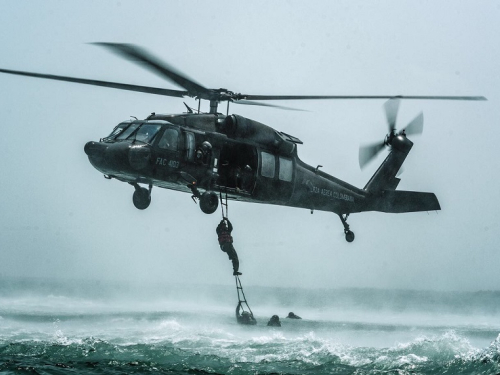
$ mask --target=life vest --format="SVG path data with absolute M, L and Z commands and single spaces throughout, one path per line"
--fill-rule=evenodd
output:
M 218 239 L 220 245 L 227 243 L 232 243 L 233 241 L 233 239 L 230 233 L 224 231 L 219 234 Z

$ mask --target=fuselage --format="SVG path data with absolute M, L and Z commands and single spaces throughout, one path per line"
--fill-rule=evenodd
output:
M 279 132 L 268 126 L 236 115 L 226 116 L 219 114 L 197 114 L 188 113 L 179 115 L 152 115 L 144 120 L 130 120 L 119 124 L 109 136 L 97 142 L 88 142 L 84 148 L 92 165 L 107 177 L 130 183 L 141 183 L 168 189 L 191 193 L 190 183 L 196 182 L 198 189 L 227 192 L 229 199 L 343 213 L 359 212 L 364 210 L 366 192 L 321 171 L 301 161 L 297 154 L 297 145 L 303 142 L 292 136 Z

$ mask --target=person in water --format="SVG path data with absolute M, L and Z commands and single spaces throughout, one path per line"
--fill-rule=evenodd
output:
M 236 308 L 236 317 L 237 321 L 239 324 L 250 325 L 254 325 L 257 323 L 256 320 L 251 312 L 245 311 L 243 309 L 241 302 L 239 302 Z M 240 310 L 243 310 L 241 313 L 240 314 Z
M 288 316 L 287 317 L 287 318 L 292 319 L 302 319 L 301 317 L 297 315 L 292 312 L 289 312 Z
M 231 234 L 233 227 L 230 221 L 225 217 L 219 224 L 216 229 L 216 232 L 218 236 L 218 240 L 222 251 L 224 251 L 232 262 L 233 266 L 233 275 L 243 275 L 239 271 L 239 263 L 238 256 L 235 249 L 233 245 L 233 239 Z
M 273 315 L 270 319 L 267 324 L 267 326 L 280 327 L 281 327 L 281 323 L 279 319 L 278 315 Z

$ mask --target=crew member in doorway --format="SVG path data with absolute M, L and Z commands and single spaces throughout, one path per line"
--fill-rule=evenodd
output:
M 212 149 L 212 145 L 207 141 L 205 141 L 196 149 L 195 154 L 195 160 L 200 164 L 208 165 L 210 160 L 210 156 Z
M 241 176 L 241 184 L 240 188 L 245 191 L 250 192 L 251 192 L 252 188 L 252 181 L 253 173 L 252 168 L 248 165 L 246 165 L 243 170 Z
M 233 275 L 243 275 L 239 271 L 239 262 L 237 254 L 235 249 L 233 245 L 233 239 L 231 234 L 233 227 L 230 221 L 225 217 L 219 224 L 216 229 L 216 232 L 218 236 L 218 240 L 222 251 L 224 251 L 232 262 L 233 266 Z

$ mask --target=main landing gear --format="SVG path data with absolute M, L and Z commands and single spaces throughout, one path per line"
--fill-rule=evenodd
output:
M 211 214 L 213 213 L 217 210 L 218 206 L 218 197 L 216 193 L 212 191 L 206 191 L 201 195 L 200 200 L 200 208 L 203 212 L 207 214 Z
M 347 222 L 347 217 L 348 219 L 349 214 L 338 214 L 341 221 L 344 227 L 345 238 L 347 242 L 353 242 L 355 237 L 354 232 L 351 231 L 349 226 Z
M 134 185 L 135 190 L 133 194 L 133 203 L 136 208 L 142 210 L 148 208 L 151 202 L 151 196 L 152 184 L 149 184 L 149 189 L 143 188 L 145 187 L 141 187 L 136 183 L 130 183 L 133 187 Z
M 191 189 L 193 194 L 192 197 L 193 200 L 196 204 L 196 199 L 199 199 L 200 208 L 204 213 L 208 214 L 212 214 L 217 210 L 218 206 L 218 198 L 217 194 L 213 191 L 208 190 L 201 194 L 197 187 L 196 182 L 193 182 L 187 186 Z

